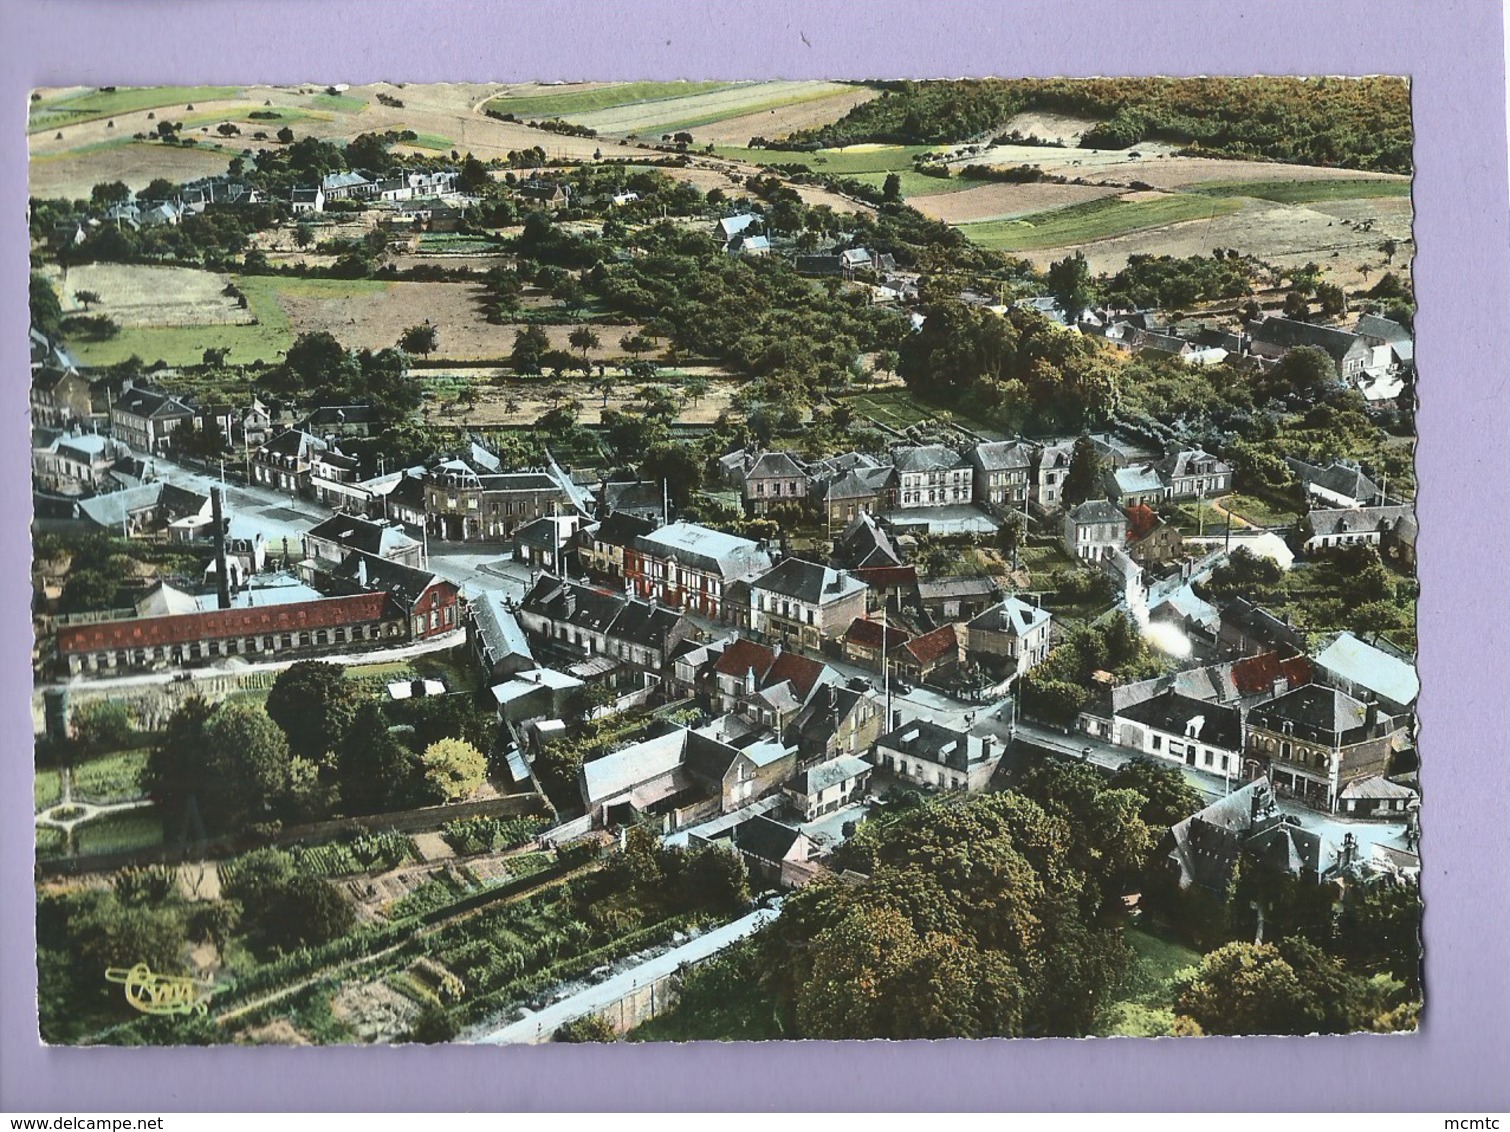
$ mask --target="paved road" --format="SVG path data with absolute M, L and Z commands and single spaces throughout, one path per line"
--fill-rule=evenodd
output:
M 682 965 L 703 960 L 751 934 L 775 918 L 780 909 L 773 907 L 759 909 L 735 921 L 706 933 L 661 955 L 645 961 L 535 1013 L 528 1013 L 518 1021 L 471 1040 L 481 1044 L 535 1044 L 549 1041 L 559 1026 L 609 1007 L 635 990 L 677 970 Z

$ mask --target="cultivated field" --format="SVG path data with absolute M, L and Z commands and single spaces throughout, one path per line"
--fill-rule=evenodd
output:
M 583 115 L 644 103 L 663 102 L 693 97 L 735 87 L 733 82 L 671 82 L 589 83 L 552 85 L 542 84 L 520 84 L 488 100 L 483 108 L 528 119 L 561 118 L 578 122 Z
M 90 88 L 71 88 L 63 90 L 39 90 L 40 99 L 31 103 L 28 118 L 28 133 L 51 129 L 55 130 L 77 123 L 182 103 L 197 103 L 233 97 L 241 88 L 231 86 L 200 87 L 129 87 L 106 91 Z
M 90 305 L 90 313 L 106 315 L 122 327 L 227 325 L 252 323 L 254 315 L 250 309 L 241 309 L 235 299 L 222 293 L 231 280 L 229 275 L 190 268 L 152 265 L 86 264 L 70 269 L 65 280 L 59 268 L 49 262 L 41 271 L 59 292 L 65 312 L 83 312 L 85 307 L 74 298 L 78 292 L 95 292 L 101 301 Z
M 236 152 L 209 145 L 187 148 L 132 141 L 128 136 L 86 144 L 74 149 L 32 158 L 28 173 L 30 195 L 42 198 L 88 199 L 92 186 L 100 182 L 120 180 L 136 191 L 142 189 L 153 179 L 160 177 L 179 182 L 225 172 L 228 161 Z
M 730 119 L 768 112 L 796 104 L 829 99 L 836 95 L 848 94 L 851 89 L 840 84 L 816 81 L 776 81 L 739 84 L 725 88 L 625 105 L 584 113 L 569 113 L 562 116 L 605 134 L 642 134 L 655 135 L 683 130 L 693 130 Z
M 961 187 L 959 191 L 930 195 L 912 201 L 913 206 L 926 215 L 950 224 L 963 224 L 1021 216 L 1028 213 L 1083 203 L 1118 194 L 1120 189 L 1090 185 L 1025 184 L 964 182 L 954 179 L 945 183 Z
M 877 97 L 880 92 L 868 87 L 850 86 L 839 92 L 809 100 L 772 107 L 709 124 L 696 130 L 695 137 L 699 144 L 744 145 L 751 137 L 762 136 L 771 139 L 787 136 L 795 131 L 828 124 L 839 119 L 856 106 Z
M 1243 209 L 1242 200 L 1181 194 L 1136 192 L 1031 214 L 1017 219 L 965 224 L 960 227 L 971 240 L 991 249 L 1014 252 L 1048 248 L 1076 247 L 1133 232 L 1140 232 L 1193 220 L 1209 221 L 1224 213 Z

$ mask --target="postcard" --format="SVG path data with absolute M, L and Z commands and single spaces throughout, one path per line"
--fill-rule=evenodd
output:
M 1414 1032 L 1423 1013 L 1421 869 L 1433 822 L 1418 743 L 1412 87 L 1406 77 L 1296 77 L 115 86 L 36 89 L 28 114 L 38 1029 L 47 1045 L 364 1045 L 1338 1034 Z

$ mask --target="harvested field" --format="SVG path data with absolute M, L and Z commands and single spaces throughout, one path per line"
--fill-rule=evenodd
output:
M 123 327 L 228 325 L 251 323 L 254 316 L 250 309 L 240 309 L 235 298 L 222 294 L 232 278 L 226 274 L 182 267 L 99 263 L 76 266 L 69 271 L 65 283 L 57 266 L 48 263 L 41 272 L 60 294 L 64 312 L 83 312 L 84 308 L 74 297 L 81 290 L 99 294 L 101 302 L 91 304 L 90 313 L 106 315 Z
M 1025 137 L 1035 136 L 1046 141 L 1059 141 L 1068 146 L 1077 146 L 1082 135 L 1093 127 L 1099 124 L 1098 120 L 1040 111 L 1029 111 L 1015 115 L 1000 128 L 1000 134 L 1008 134 L 1014 131 Z
M 963 183 L 975 185 L 955 192 L 931 195 L 914 201 L 914 207 L 924 214 L 949 224 L 963 224 L 1019 216 L 1028 213 L 1067 206 L 1114 195 L 1120 190 L 1104 187 L 1049 184 Z M 962 184 L 957 179 L 947 183 Z
M 783 137 L 796 131 L 829 124 L 836 121 L 855 107 L 880 95 L 874 88 L 854 86 L 833 94 L 722 120 L 699 129 L 695 134 L 699 144 L 732 145 L 745 145 L 753 135 L 772 139 Z
M 1123 235 L 1194 220 L 1208 221 L 1224 213 L 1243 209 L 1243 201 L 1181 194 L 1134 193 L 1072 205 L 1018 219 L 962 225 L 961 230 L 972 240 L 991 249 L 1017 252 L 1036 249 L 1074 247 Z
M 730 119 L 765 112 L 798 103 L 813 101 L 848 92 L 849 88 L 836 83 L 803 80 L 744 83 L 722 89 L 565 116 L 602 134 L 642 133 L 655 135 L 682 130 L 691 130 Z
M 484 385 L 479 390 L 480 396 L 476 405 L 455 415 L 445 414 L 441 420 L 477 427 L 524 426 L 532 423 L 554 406 L 549 391 L 559 388 L 564 398 L 578 400 L 582 406 L 578 420 L 583 425 L 599 425 L 605 407 L 601 393 L 580 381 L 557 382 L 546 378 L 536 379 L 509 379 L 501 386 Z M 711 425 L 731 404 L 742 383 L 736 381 L 715 381 L 697 404 L 685 403 L 675 423 L 694 425 Z M 620 382 L 608 397 L 606 409 L 639 411 L 643 406 L 636 395 L 643 384 L 620 374 Z M 611 379 L 618 374 L 612 367 L 607 373 Z M 516 405 L 511 413 L 507 407 L 510 401 Z M 675 386 L 675 382 L 663 381 L 658 384 Z
M 224 172 L 234 151 L 206 145 L 189 148 L 131 141 L 128 137 L 34 158 L 28 165 L 29 194 L 41 198 L 88 199 L 93 185 L 106 181 L 121 180 L 134 190 L 140 190 L 156 177 L 184 181 Z
M 555 84 L 521 84 L 487 101 L 483 108 L 530 119 L 556 118 L 579 121 L 583 115 L 637 104 L 676 100 L 728 89 L 736 85 L 731 82 L 693 82 L 667 81 L 655 82 Z

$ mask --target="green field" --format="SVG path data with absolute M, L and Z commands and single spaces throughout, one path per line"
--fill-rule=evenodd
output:
M 845 399 L 857 415 L 865 416 L 892 428 L 901 429 L 936 418 L 937 411 L 919 404 L 908 389 L 859 393 Z
M 690 131 L 702 126 L 718 123 L 732 118 L 765 112 L 830 97 L 833 91 L 825 89 L 797 96 L 790 94 L 742 104 L 736 107 L 685 117 L 678 117 L 637 127 L 636 132 L 649 135 Z
M 72 124 L 168 106 L 181 105 L 185 107 L 196 102 L 228 99 L 240 95 L 242 88 L 233 86 L 204 86 L 186 87 L 164 86 L 123 88 L 111 92 L 91 91 L 42 100 L 31 104 L 28 122 L 28 132 L 60 128 Z
M 353 96 L 338 94 L 320 93 L 311 98 L 309 104 L 314 109 L 354 114 L 359 112 L 365 108 L 367 104 L 366 100 Z
M 722 146 L 715 148 L 716 155 L 730 159 L 765 165 L 803 164 L 816 172 L 823 172 L 841 176 L 911 170 L 914 157 L 919 154 L 938 151 L 938 147 L 914 145 L 878 145 L 874 146 L 798 151 Z M 938 178 L 940 185 L 950 183 Z
M 1288 204 L 1391 197 L 1409 197 L 1412 184 L 1408 181 L 1369 179 L 1324 179 L 1311 181 L 1210 182 L 1189 186 L 1186 191 L 1217 198 L 1253 198 Z
M 1170 1035 L 1173 1018 L 1173 983 L 1176 972 L 1200 963 L 1201 953 L 1164 935 L 1151 927 L 1128 927 L 1123 936 L 1136 954 L 1136 959 L 1119 992 L 1096 1031 L 1099 1036 L 1153 1037 Z
M 56 769 L 38 768 L 34 776 L 34 805 L 37 812 L 45 811 L 61 802 L 62 789 L 60 772 Z
M 417 133 L 414 138 L 402 143 L 413 147 L 444 152 L 448 152 L 455 147 L 455 143 L 452 139 L 438 135 L 426 133 Z
M 207 348 L 224 348 L 229 351 L 227 359 L 232 365 L 274 361 L 294 341 L 290 322 L 278 300 L 279 296 L 337 297 L 385 289 L 391 284 L 378 280 L 347 280 L 258 275 L 234 277 L 248 300 L 249 308 L 258 320 L 256 324 L 161 327 L 123 327 L 115 338 L 100 341 L 70 340 L 69 351 L 84 365 L 101 366 L 116 364 L 134 355 L 149 365 L 159 359 L 171 366 L 200 364 Z
M 982 183 L 956 177 L 944 178 L 929 176 L 908 168 L 895 171 L 900 181 L 900 190 L 904 199 L 955 192 L 975 187 Z M 890 173 L 877 171 L 848 175 L 852 179 L 881 189 Z
M 126 852 L 158 846 L 162 843 L 163 835 L 161 819 L 154 808 L 148 807 L 122 813 L 110 814 L 75 826 L 74 834 L 79 855 Z
M 149 751 L 143 748 L 103 755 L 80 764 L 74 768 L 74 785 L 76 793 L 80 798 L 99 803 L 110 803 L 137 799 L 144 795 L 143 779 Z
M 490 252 L 500 250 L 498 242 L 491 237 L 453 233 L 440 233 L 424 232 L 419 237 L 418 252 L 460 252 L 471 253 Z
M 502 114 L 511 113 L 520 118 L 565 117 L 639 103 L 674 99 L 726 89 L 739 85 L 731 82 L 633 82 L 607 85 L 587 90 L 560 90 L 534 95 L 508 96 L 491 99 L 485 105 L 485 109 Z
M 1136 231 L 1199 219 L 1207 220 L 1242 209 L 1242 199 L 1180 194 L 1147 200 L 1127 201 L 1116 198 L 1097 200 L 1046 211 L 1017 219 L 964 224 L 959 226 L 960 231 L 977 244 L 993 250 L 1011 251 L 1066 247 L 1102 240 Z
M 1293 524 L 1299 517 L 1294 509 L 1282 509 L 1265 500 L 1250 495 L 1234 494 L 1223 499 L 1223 506 L 1232 510 L 1234 514 L 1258 526 L 1273 527 Z

